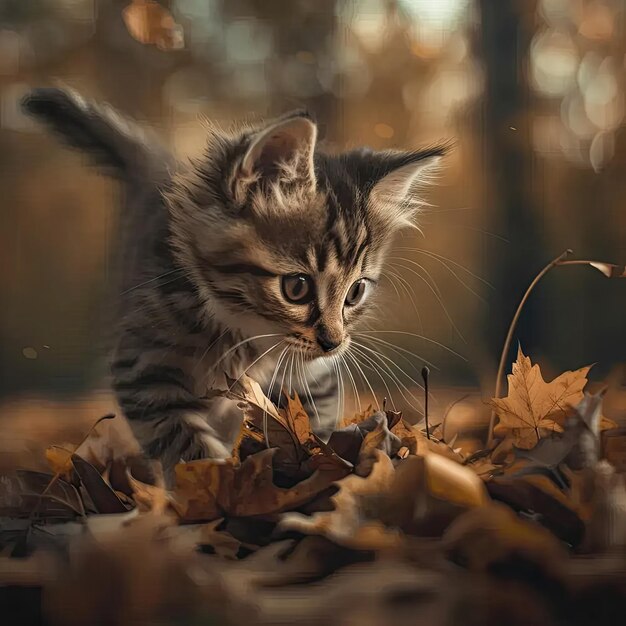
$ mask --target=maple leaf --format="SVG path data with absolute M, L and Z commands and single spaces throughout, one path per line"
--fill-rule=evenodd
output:
M 565 372 L 549 383 L 544 381 L 539 366 L 531 363 L 530 358 L 524 355 L 520 346 L 516 361 L 508 378 L 509 393 L 506 398 L 494 398 L 490 401 L 500 420 L 496 431 L 512 438 L 516 446 L 523 449 L 532 449 L 547 432 L 562 432 L 569 405 L 576 405 L 583 397 L 583 389 L 587 382 L 586 376 L 591 366 L 587 366 L 574 371 Z

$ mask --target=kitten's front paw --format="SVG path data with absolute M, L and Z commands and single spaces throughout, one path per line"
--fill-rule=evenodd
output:
M 208 433 L 199 433 L 197 436 L 197 441 L 198 449 L 196 458 L 205 458 L 222 459 L 229 458 L 231 454 L 222 441 L 216 437 Z

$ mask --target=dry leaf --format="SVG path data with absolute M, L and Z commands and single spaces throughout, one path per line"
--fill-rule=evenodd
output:
M 272 462 L 276 449 L 268 449 L 249 456 L 240 464 L 234 459 L 221 460 L 207 459 L 178 464 L 175 468 L 176 483 L 173 506 L 183 521 L 210 521 L 227 515 L 239 517 L 261 515 L 269 515 L 300 506 L 310 500 L 333 483 L 334 475 L 330 472 L 317 471 L 310 477 L 288 488 L 280 488 L 274 484 Z
M 483 505 L 489 500 L 483 482 L 469 469 L 441 455 L 431 454 L 426 457 L 426 474 L 429 493 L 436 498 L 469 508 Z
M 512 374 L 508 375 L 509 395 L 505 398 L 495 398 L 490 401 L 500 419 L 496 433 L 503 433 L 512 438 L 517 447 L 528 450 L 533 448 L 545 434 L 556 431 L 561 433 L 568 406 L 578 404 L 583 397 L 583 389 L 587 381 L 586 376 L 591 366 L 574 371 L 565 372 L 548 384 L 543 380 L 539 366 L 531 364 L 530 358 L 524 355 L 519 347 L 517 359 L 513 366 Z
M 62 446 L 52 446 L 46 449 L 45 453 L 46 459 L 53 472 L 68 481 L 71 481 L 71 477 L 73 466 L 71 459 L 75 445 L 69 444 L 65 444 Z
M 122 513 L 127 511 L 128 509 L 113 489 L 108 485 L 95 467 L 83 459 L 78 454 L 73 454 L 71 458 L 74 467 L 83 485 L 99 513 Z
M 132 495 L 137 508 L 141 511 L 150 511 L 155 514 L 161 515 L 165 513 L 169 499 L 162 480 L 158 481 L 160 484 L 153 485 L 142 482 L 133 477 L 130 468 L 126 468 L 126 476 L 132 491 Z
M 0 516 L 16 518 L 23 518 L 44 519 L 48 521 L 57 521 L 73 519 L 85 514 L 84 506 L 77 490 L 73 485 L 59 478 L 53 482 L 54 475 L 28 470 L 17 470 L 14 474 L 6 475 L 0 475 Z
M 554 482 L 545 476 L 535 474 L 514 478 L 502 476 L 495 477 L 485 484 L 489 493 L 493 499 L 506 504 L 514 510 L 533 516 L 556 536 L 571 545 L 578 545 L 584 536 L 584 525 L 573 498 L 555 486 Z
M 245 460 L 248 456 L 265 450 L 267 445 L 271 448 L 277 448 L 273 462 L 275 471 L 283 477 L 294 482 L 310 476 L 316 470 L 333 473 L 328 479 L 329 483 L 352 470 L 352 465 L 341 458 L 312 432 L 309 418 L 296 393 L 293 399 L 286 394 L 288 405 L 284 411 L 279 411 L 265 395 L 256 381 L 244 375 L 239 380 L 229 383 L 230 389 L 226 392 L 214 392 L 239 401 L 244 413 L 244 419 L 239 437 L 233 451 L 233 456 L 239 460 Z
M 567 554 L 552 534 L 541 526 L 520 520 L 509 508 L 497 503 L 492 503 L 487 506 L 471 509 L 451 524 L 444 534 L 443 540 L 451 559 L 474 571 L 485 572 L 502 571 L 503 567 L 519 568 L 519 560 L 537 564 L 544 570 L 553 571 L 564 564 Z
M 155 45 L 161 49 L 166 50 L 179 49 L 183 47 L 184 41 L 182 27 L 176 23 L 170 12 L 154 0 L 134 0 L 130 5 L 123 9 L 122 13 L 125 25 L 132 37 L 141 43 Z
M 305 534 L 322 535 L 344 546 L 356 549 L 377 550 L 400 546 L 402 541 L 399 531 L 387 527 L 380 520 L 368 518 L 364 513 L 362 499 L 384 493 L 391 487 L 395 474 L 393 464 L 390 458 L 378 450 L 374 450 L 376 461 L 369 475 L 364 478 L 353 474 L 338 482 L 339 491 L 331 498 L 335 508 L 331 511 L 317 513 L 311 516 L 307 516 L 297 513 L 287 513 L 282 516 L 280 528 L 294 530 Z
M 395 469 L 389 457 L 377 448 L 373 453 L 375 461 L 368 477 L 352 475 L 337 482 L 339 490 L 331 499 L 335 509 L 308 516 L 292 513 L 284 515 L 280 526 L 308 534 L 321 534 L 342 545 L 357 549 L 378 550 L 400 546 L 404 540 L 398 529 L 408 534 L 427 535 L 440 534 L 450 521 L 468 507 L 481 506 L 489 500 L 482 481 L 470 470 L 440 455 L 410 456 L 398 463 Z
M 366 408 L 359 412 L 355 413 L 352 417 L 348 418 L 344 418 L 341 423 L 342 428 L 349 426 L 353 424 L 357 424 L 365 420 L 373 415 L 376 411 L 371 403 Z
M 237 558 L 237 555 L 242 545 L 241 542 L 234 537 L 229 533 L 217 528 L 223 523 L 224 519 L 219 519 L 202 526 L 201 533 L 199 540 L 202 545 L 207 545 L 211 546 L 217 555 L 227 559 L 233 560 Z

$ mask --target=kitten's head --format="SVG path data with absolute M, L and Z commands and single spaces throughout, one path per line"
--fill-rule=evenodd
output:
M 414 152 L 374 152 L 366 148 L 332 156 L 316 150 L 317 126 L 307 114 L 298 111 L 265 126 L 229 132 L 212 128 L 206 153 L 189 171 L 177 175 L 165 195 L 171 212 L 172 243 L 179 263 L 185 268 L 205 300 L 211 314 L 247 335 L 277 333 L 311 358 L 336 354 L 349 343 L 350 333 L 372 306 L 386 252 L 396 231 L 411 224 L 420 205 L 413 193 L 444 153 L 442 146 Z

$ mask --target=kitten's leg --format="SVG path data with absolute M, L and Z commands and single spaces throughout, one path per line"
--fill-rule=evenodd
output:
M 297 390 L 304 407 L 310 417 L 311 425 L 315 433 L 325 441 L 339 425 L 344 416 L 340 414 L 340 400 L 338 383 L 335 370 L 312 363 L 306 376 L 309 394 L 303 389 L 301 385 L 297 385 Z
M 138 441 L 148 456 L 161 461 L 165 472 L 170 478 L 175 464 L 183 460 L 190 460 L 207 457 L 216 458 L 225 458 L 229 456 L 229 452 L 208 420 L 213 402 L 202 399 L 194 391 L 194 379 L 181 368 L 174 352 L 169 358 L 149 359 L 144 352 L 141 358 L 120 352 L 113 363 L 113 386 L 119 403 Z

